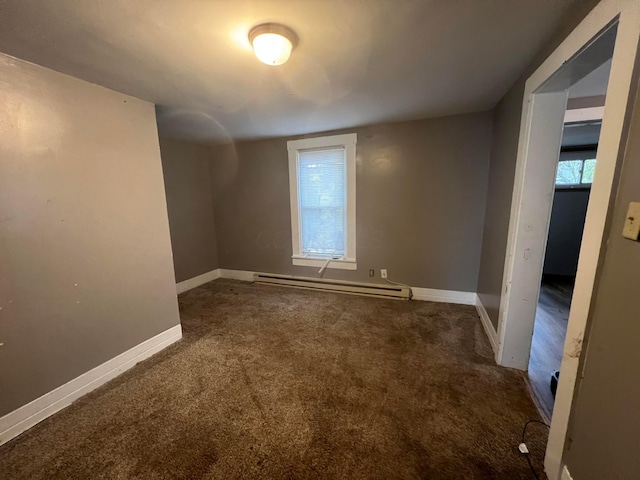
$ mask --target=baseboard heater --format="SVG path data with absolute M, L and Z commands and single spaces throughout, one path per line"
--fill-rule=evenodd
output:
M 255 283 L 285 286 L 304 289 L 308 289 L 357 295 L 409 300 L 411 297 L 411 288 L 403 286 L 371 284 L 347 281 L 334 280 L 283 275 L 275 275 L 255 273 L 254 278 Z

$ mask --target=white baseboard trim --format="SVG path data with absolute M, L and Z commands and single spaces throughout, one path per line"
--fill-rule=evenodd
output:
M 0 445 L 4 444 L 48 417 L 68 406 L 77 399 L 104 384 L 144 360 L 182 338 L 181 325 L 177 325 L 143 342 L 44 395 L 0 418 Z
M 225 269 L 221 269 L 221 278 L 232 279 L 250 282 L 254 282 L 254 272 L 250 271 L 234 270 Z
M 475 306 L 486 334 L 490 342 L 495 355 L 497 355 L 499 343 L 498 340 L 498 336 L 496 331 L 485 308 L 480 299 L 476 294 L 476 299 Z
M 476 292 L 467 292 L 444 290 L 433 289 L 417 287 L 411 287 L 413 294 L 413 300 L 438 302 L 470 305 L 474 305 L 476 300 Z
M 221 277 L 221 269 L 216 269 L 183 281 L 176 284 L 177 294 L 182 293 L 197 287 Z
M 565 465 L 562 470 L 561 479 L 562 480 L 573 480 L 566 465 Z

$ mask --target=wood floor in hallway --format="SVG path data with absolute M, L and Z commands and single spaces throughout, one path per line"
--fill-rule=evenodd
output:
M 550 419 L 553 411 L 554 398 L 550 390 L 550 382 L 553 372 L 560 370 L 564 342 L 566 334 L 569 313 L 575 278 L 571 277 L 545 275 L 543 277 L 537 310 L 529 366 L 529 377 L 532 389 L 545 415 Z

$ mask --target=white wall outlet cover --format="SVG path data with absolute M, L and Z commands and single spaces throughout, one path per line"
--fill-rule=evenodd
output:
M 632 240 L 637 241 L 640 235 L 640 202 L 630 202 L 623 230 L 623 235 L 624 237 Z
M 381 278 L 386 279 L 387 277 L 387 269 L 381 269 Z

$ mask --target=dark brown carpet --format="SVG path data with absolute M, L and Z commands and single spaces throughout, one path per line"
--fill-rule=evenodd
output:
M 185 338 L 0 448 L 0 479 L 144 479 L 321 478 L 532 479 L 526 460 L 516 451 L 524 421 L 539 418 L 520 373 L 496 366 L 474 307 L 426 302 L 383 300 L 218 280 L 179 296 Z M 534 464 L 541 473 L 541 457 L 547 431 L 532 428 L 530 448 L 535 449 Z

